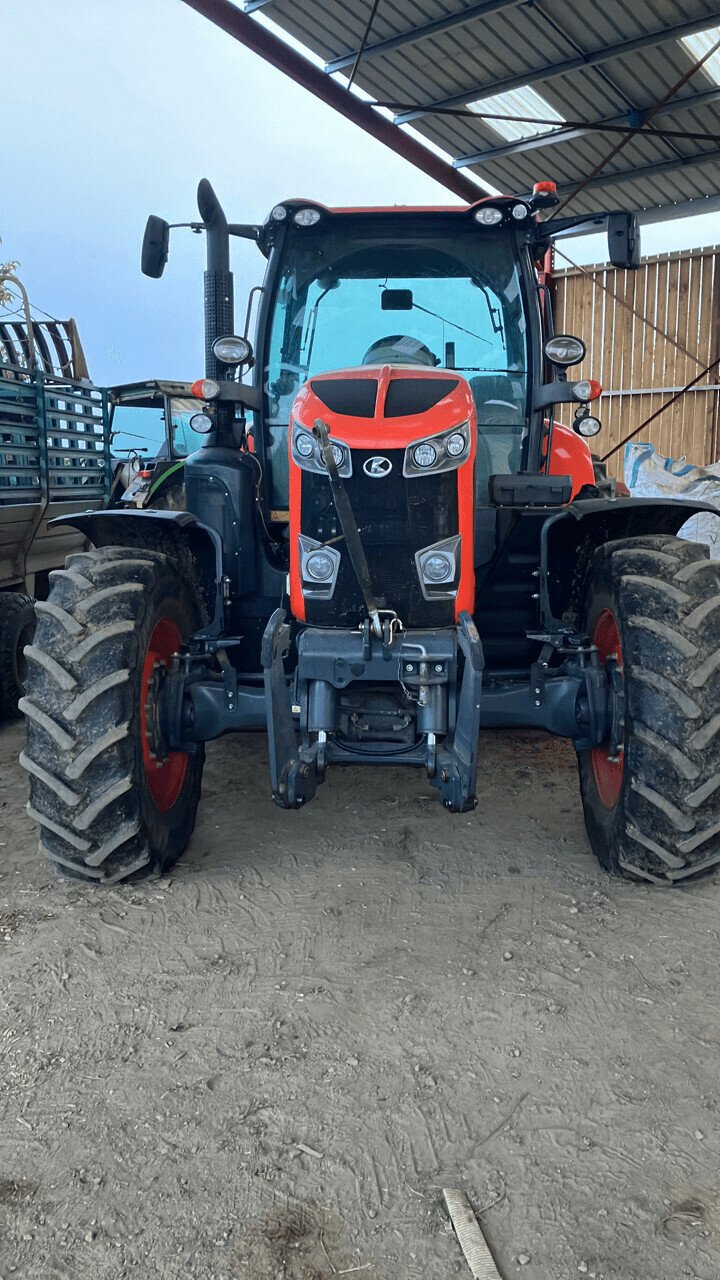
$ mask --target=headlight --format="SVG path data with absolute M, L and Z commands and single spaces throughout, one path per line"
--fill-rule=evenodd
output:
M 334 562 L 332 556 L 322 551 L 312 552 L 306 559 L 304 566 L 304 570 L 307 576 L 317 581 L 325 582 L 332 578 L 334 571 Z
M 218 361 L 230 365 L 237 365 L 246 363 L 251 359 L 253 352 L 252 346 L 246 338 L 233 335 L 218 338 L 213 342 L 212 351 Z
M 339 469 L 343 464 L 345 457 L 344 450 L 336 444 L 332 444 L 332 454 L 336 465 Z M 324 459 L 321 452 L 320 457 L 324 467 Z
M 413 459 L 416 465 L 422 468 L 430 467 L 435 463 L 437 456 L 437 452 L 435 448 L 432 444 L 426 442 L 418 445 L 413 449 Z
M 548 339 L 544 346 L 544 352 L 546 357 L 551 363 L 563 368 L 579 363 L 584 359 L 586 352 L 585 343 L 577 337 L 561 334 Z
M 308 457 L 312 456 L 314 449 L 314 442 L 309 433 L 301 432 L 296 435 L 295 440 L 295 448 L 297 453 L 304 457 Z
M 601 421 L 597 418 L 592 416 L 583 416 L 585 417 L 576 418 L 574 422 L 574 428 L 579 435 L 589 438 L 598 434 L 602 427 Z
M 296 225 L 303 227 L 313 226 L 319 221 L 321 216 L 320 211 L 314 208 L 309 207 L 297 210 L 293 216 L 293 220 Z
M 191 416 L 189 420 L 189 425 L 191 429 L 200 434 L 207 434 L 213 429 L 214 425 L 213 419 L 209 415 L 202 413 L 198 413 Z
M 418 477 L 455 469 L 463 465 L 470 455 L 471 449 L 471 441 L 469 431 L 469 423 L 465 421 L 459 423 L 445 431 L 410 444 L 406 447 L 403 466 L 403 474 L 404 478 Z
M 282 205 L 277 205 L 272 210 L 270 215 L 273 220 L 279 222 L 285 220 L 287 216 L 287 209 Z
M 467 446 L 467 440 L 463 433 L 459 432 L 455 432 L 448 437 L 446 441 L 446 450 L 449 456 L 454 457 L 459 457 L 465 450 Z
M 519 203 L 512 207 L 511 211 L 513 219 L 520 221 L 524 220 L 528 215 L 528 209 L 526 205 Z
M 475 211 L 474 218 L 480 225 L 493 226 L 501 222 L 503 215 L 501 210 L 496 207 L 483 206 Z
M 448 555 L 441 552 L 434 552 L 424 557 L 422 564 L 422 572 L 425 580 L 434 583 L 442 583 L 453 580 L 455 570 L 454 560 Z

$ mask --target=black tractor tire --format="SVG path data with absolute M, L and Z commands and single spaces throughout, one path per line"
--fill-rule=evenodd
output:
M 672 885 L 702 873 L 720 863 L 720 562 L 709 560 L 707 548 L 664 534 L 610 542 L 597 550 L 590 565 L 584 622 L 587 634 L 598 639 L 607 634 L 609 613 L 614 618 L 619 638 L 626 705 L 624 748 L 619 766 L 609 762 L 607 747 L 579 753 L 580 786 L 588 835 L 595 854 L 606 872 Z
M 20 704 L 27 721 L 27 747 L 20 758 L 31 783 L 28 812 L 40 829 L 41 848 L 60 872 L 109 885 L 141 871 L 165 872 L 184 851 L 194 828 L 204 761 L 204 748 L 194 755 L 173 752 L 163 764 L 150 757 L 146 704 L 152 698 L 157 667 L 169 664 L 172 651 L 202 625 L 200 597 L 185 568 L 171 556 L 146 549 L 110 547 L 70 556 L 66 569 L 52 572 L 50 597 L 37 605 L 38 625 L 33 644 L 27 648 L 28 674 L 26 693 Z
M 18 703 L 25 690 L 26 668 L 24 649 L 32 640 L 36 624 L 35 603 L 32 597 L 20 592 L 8 591 L 0 593 L 0 719 L 14 718 L 19 714 Z

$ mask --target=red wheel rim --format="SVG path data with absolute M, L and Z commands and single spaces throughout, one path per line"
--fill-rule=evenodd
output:
M 148 789 L 158 810 L 165 813 L 172 808 L 182 791 L 188 767 L 188 754 L 183 752 L 170 752 L 165 760 L 152 757 L 148 729 L 147 703 L 152 694 L 152 683 L 157 662 L 169 669 L 173 655 L 179 648 L 182 638 L 177 625 L 169 618 L 161 618 L 154 627 L 149 640 L 143 665 L 141 688 L 141 725 L 143 758 Z
M 624 767 L 624 757 L 622 748 L 618 760 L 609 759 L 607 744 L 592 748 L 592 767 L 598 793 L 603 806 L 609 810 L 614 809 L 621 795 Z M 623 663 L 620 634 L 616 618 L 611 609 L 604 609 L 598 618 L 593 633 L 593 643 L 597 648 L 601 664 L 605 664 L 611 655 L 617 655 L 618 667 L 622 671 Z

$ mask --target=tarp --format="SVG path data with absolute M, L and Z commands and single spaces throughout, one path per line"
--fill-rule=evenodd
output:
M 626 444 L 624 463 L 625 482 L 633 497 L 659 497 L 667 499 L 697 499 L 718 508 L 718 517 L 706 512 L 693 517 L 679 530 L 679 536 L 708 545 L 711 558 L 720 560 L 720 462 L 708 467 L 695 466 L 684 458 L 673 459 L 660 454 L 651 443 L 631 443 Z

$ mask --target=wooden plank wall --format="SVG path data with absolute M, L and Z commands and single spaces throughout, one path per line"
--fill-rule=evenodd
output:
M 583 337 L 589 350 L 586 361 L 570 375 L 597 378 L 605 390 L 599 403 L 604 432 L 593 441 L 593 450 L 603 455 L 633 428 L 639 425 L 720 354 L 720 247 L 661 255 L 648 259 L 635 271 L 619 270 L 606 265 L 555 271 L 555 330 Z M 716 367 L 693 391 L 687 393 L 635 439 L 652 442 L 662 454 L 704 466 L 720 459 L 720 367 Z M 622 299 L 676 342 L 675 346 L 622 305 Z M 611 473 L 622 478 L 624 449 L 607 462 Z M 605 293 L 597 284 L 605 285 L 612 293 Z M 556 267 L 564 261 L 558 251 Z

